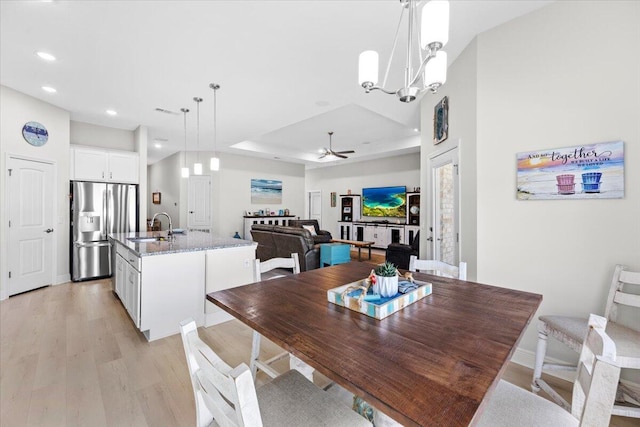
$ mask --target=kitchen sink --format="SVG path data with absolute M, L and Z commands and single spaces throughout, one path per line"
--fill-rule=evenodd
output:
M 163 241 L 169 241 L 169 239 L 165 237 L 159 236 L 157 237 L 135 237 L 127 238 L 127 241 L 128 240 L 135 243 L 145 243 Z

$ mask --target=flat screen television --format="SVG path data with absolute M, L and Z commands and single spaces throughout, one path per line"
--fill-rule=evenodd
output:
M 394 186 L 390 187 L 362 188 L 362 217 L 391 217 L 406 218 L 406 186 Z

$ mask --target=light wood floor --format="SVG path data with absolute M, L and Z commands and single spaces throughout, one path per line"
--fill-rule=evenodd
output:
M 0 426 L 191 426 L 195 424 L 193 396 L 179 334 L 150 343 L 136 330 L 118 299 L 111 290 L 110 279 L 78 283 L 70 283 L 40 289 L 12 297 L 0 303 Z M 237 320 L 200 330 L 200 336 L 228 363 L 233 366 L 242 362 L 248 363 L 252 331 Z M 506 374 L 506 379 L 528 389 L 532 370 L 511 363 Z M 611 426 L 638 426 L 638 421 L 614 417 Z M 280 350 L 267 342 L 267 353 L 275 354 Z M 568 394 L 571 384 L 561 381 L 556 381 Z

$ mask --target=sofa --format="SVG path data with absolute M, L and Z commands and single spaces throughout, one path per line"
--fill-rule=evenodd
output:
M 397 268 L 404 269 L 408 269 L 411 255 L 419 256 L 419 236 L 420 232 L 419 231 L 415 236 L 411 245 L 396 243 L 389 244 L 386 250 L 385 257 L 386 261 L 394 264 Z
M 299 257 L 300 267 L 301 272 L 319 268 L 320 264 L 320 246 L 314 243 L 311 233 L 306 229 L 299 227 L 259 224 L 254 224 L 251 228 L 252 240 L 258 243 L 256 258 L 262 261 L 277 257 L 289 258 L 292 253 L 297 253 Z
M 306 219 L 302 220 L 290 220 L 288 224 L 291 227 L 297 227 L 310 229 L 313 228 L 314 232 L 311 232 L 313 239 L 316 244 L 326 243 L 330 243 L 332 236 L 330 232 L 325 230 L 321 230 L 319 227 L 318 221 L 314 219 Z

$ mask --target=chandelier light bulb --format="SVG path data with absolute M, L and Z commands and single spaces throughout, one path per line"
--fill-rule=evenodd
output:
M 194 163 L 194 175 L 202 175 L 203 170 L 203 166 L 202 163 Z
M 189 178 L 190 172 L 188 167 L 184 167 L 182 168 L 181 169 L 181 174 L 182 178 Z M 186 153 L 185 154 L 186 156 Z
M 211 157 L 210 162 L 210 167 L 211 171 L 219 171 L 220 167 L 220 159 L 217 157 Z
M 426 87 L 434 85 L 438 86 L 442 85 L 446 82 L 447 72 L 447 56 L 446 52 L 442 51 L 438 51 L 433 59 L 426 64 L 424 71 L 424 83 Z
M 379 56 L 377 52 L 372 50 L 364 51 L 359 55 L 359 84 L 362 85 L 365 83 L 370 83 L 373 85 L 377 84 L 378 80 L 378 64 Z
M 433 0 L 424 5 L 422 10 L 421 29 L 421 40 L 423 49 L 434 43 L 439 44 L 441 49 L 447 44 L 449 35 L 449 2 L 445 0 Z

